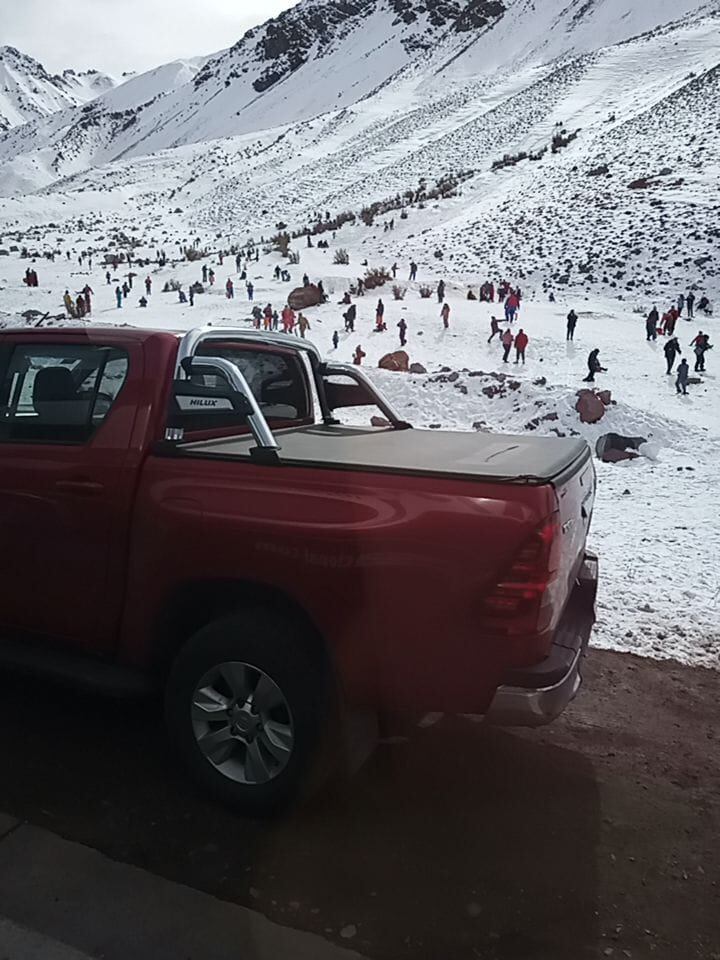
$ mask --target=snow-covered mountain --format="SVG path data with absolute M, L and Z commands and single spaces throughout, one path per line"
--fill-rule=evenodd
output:
M 378 88 L 399 71 L 426 55 L 450 33 L 458 46 L 502 17 L 505 5 L 501 0 L 304 0 L 295 7 L 246 34 L 232 48 L 194 65 L 195 69 L 177 72 L 173 63 L 136 78 L 118 110 L 116 97 L 103 97 L 89 109 L 67 109 L 50 121 L 34 123 L 3 145 L 2 159 L 44 152 L 34 166 L 40 179 L 44 169 L 46 181 L 82 168 L 83 163 L 105 162 L 115 157 L 145 155 L 174 146 L 265 129 L 351 105 Z M 46 164 L 48 150 L 56 155 Z M 166 74 L 179 72 L 168 80 Z
M 1 46 L 0 51 L 0 132 L 65 109 L 84 104 L 114 87 L 117 82 L 115 78 L 94 70 L 79 72 L 69 69 L 60 74 L 50 75 L 38 61 L 9 46 Z
M 6 216 L 33 211 L 56 220 L 91 212 L 116 222 L 137 218 L 180 236 L 271 236 L 280 220 L 297 232 L 316 223 L 318 211 L 351 214 L 378 256 L 389 259 L 442 257 L 457 276 L 504 272 L 538 284 L 654 296 L 691 271 L 695 283 L 717 286 L 718 182 L 720 175 L 720 0 L 439 0 L 305 0 L 283 15 L 251 31 L 230 49 L 204 60 L 171 64 L 134 78 L 83 107 L 65 110 L 0 135 L 0 194 L 39 194 L 5 205 Z M 398 220 L 394 232 L 379 236 L 373 221 L 385 214 Z
M 385 0 L 306 0 L 245 35 L 231 48 L 198 64 L 168 64 L 125 84 L 121 95 L 102 96 L 90 106 L 62 111 L 50 119 L 37 121 L 0 142 L 0 160 L 9 165 L 0 192 L 28 190 L 90 166 L 123 157 L 148 155 L 175 146 L 261 131 L 351 107 L 390 84 L 408 80 L 418 87 L 427 79 L 428 96 L 438 93 L 450 81 L 463 76 L 489 76 L 496 70 L 528 63 L 541 64 L 570 53 L 578 54 L 622 41 L 703 6 L 699 0 L 577 0 Z

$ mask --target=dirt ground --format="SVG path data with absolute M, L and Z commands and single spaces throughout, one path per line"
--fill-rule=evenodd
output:
M 595 957 L 720 960 L 720 676 L 713 672 L 593 650 L 586 665 L 584 690 L 563 719 L 542 731 L 497 731 L 467 719 L 447 718 L 401 742 L 382 745 L 346 791 L 327 794 L 285 818 L 269 822 L 244 821 L 195 794 L 167 754 L 158 705 L 119 704 L 3 674 L 0 678 L 0 810 L 101 850 L 112 857 L 263 912 L 275 921 L 322 934 L 377 960 L 407 957 L 422 960 L 578 960 Z

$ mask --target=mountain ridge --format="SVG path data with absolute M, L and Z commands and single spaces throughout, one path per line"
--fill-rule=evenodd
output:
M 38 60 L 9 45 L 0 46 L 0 131 L 5 131 L 33 120 L 49 115 L 63 108 L 79 106 L 113 88 L 119 82 L 113 77 L 96 70 L 77 71 L 69 68 L 58 74 L 50 74 Z

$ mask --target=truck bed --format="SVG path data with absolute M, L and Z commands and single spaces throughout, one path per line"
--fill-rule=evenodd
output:
M 403 430 L 341 426 L 314 425 L 277 431 L 276 438 L 280 445 L 279 457 L 282 464 L 344 470 L 399 473 L 415 475 L 462 478 L 495 482 L 537 485 L 559 482 L 568 471 L 574 472 L 590 455 L 588 445 L 581 439 L 549 438 L 411 429 Z M 182 455 L 227 459 L 250 459 L 255 442 L 251 435 L 179 444 L 176 450 Z

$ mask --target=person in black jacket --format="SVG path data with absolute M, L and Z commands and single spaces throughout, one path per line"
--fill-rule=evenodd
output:
M 577 323 L 578 317 L 573 308 L 571 310 L 567 317 L 567 324 L 566 341 L 574 341 L 574 334 Z
M 355 304 L 351 304 L 348 309 L 343 315 L 343 320 L 344 318 L 346 332 L 354 332 L 354 325 L 357 313 L 357 308 Z
M 657 330 L 659 322 L 659 314 L 655 305 L 648 315 L 646 322 L 646 326 L 647 340 L 657 340 Z
M 602 372 L 606 372 L 606 368 L 604 368 L 599 360 L 599 349 L 595 348 L 590 353 L 587 360 L 588 368 L 588 376 L 584 378 L 584 382 L 594 382 L 596 373 Z
M 404 318 L 401 318 L 397 326 L 399 330 L 399 334 L 400 344 L 401 347 L 406 345 L 407 339 L 406 341 L 407 324 Z
M 670 375 L 678 355 L 682 353 L 677 336 L 672 336 L 665 345 L 664 350 L 667 363 L 667 374 Z
M 689 368 L 687 360 L 683 359 L 679 365 L 677 372 L 676 386 L 676 390 L 678 394 L 682 393 L 683 395 L 687 395 L 687 386 L 689 375 Z

